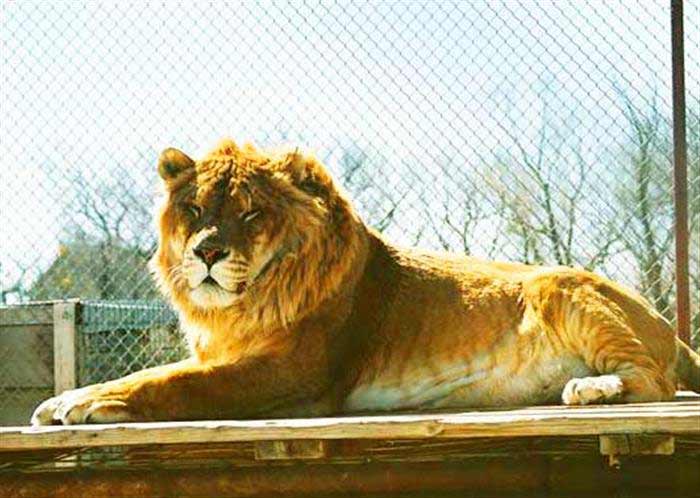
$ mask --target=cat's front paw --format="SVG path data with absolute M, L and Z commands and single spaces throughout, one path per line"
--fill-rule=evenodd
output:
M 127 422 L 133 419 L 132 415 L 129 411 L 125 400 L 119 395 L 112 392 L 103 385 L 98 384 L 67 391 L 44 401 L 36 408 L 31 418 L 31 424 L 35 426 L 48 425 L 67 425 L 93 423 Z

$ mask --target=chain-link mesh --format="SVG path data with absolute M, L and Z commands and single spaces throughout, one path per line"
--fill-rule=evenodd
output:
M 674 316 L 670 14 L 669 1 L 628 1 L 616 2 L 239 2 L 228 4 L 3 2 L 0 144 L 0 295 L 5 303 L 52 299 L 147 300 L 158 299 L 145 264 L 155 245 L 152 211 L 156 156 L 166 146 L 176 146 L 196 157 L 225 136 L 266 146 L 287 142 L 314 150 L 351 194 L 366 221 L 399 243 L 468 253 L 484 257 L 587 267 L 640 290 L 671 320 Z M 691 283 L 694 342 L 699 340 L 700 232 L 700 1 L 685 1 L 685 29 L 691 216 Z M 160 341 L 111 321 L 82 337 L 107 359 L 90 356 L 80 373 L 85 381 L 114 376 L 149 363 L 143 342 Z
M 116 301 L 100 302 L 82 303 L 78 331 L 79 338 L 78 353 L 78 384 L 85 385 L 107 381 L 138 370 L 179 360 L 185 358 L 187 351 L 184 341 L 177 327 L 177 321 L 173 312 L 167 306 L 142 301 L 134 302 Z
M 107 381 L 146 368 L 184 359 L 187 355 L 187 346 L 178 328 L 175 313 L 162 302 L 141 300 L 135 301 L 118 300 L 102 301 L 70 302 L 73 311 L 61 320 L 59 312 L 67 302 L 48 302 L 6 306 L 0 307 L 0 426 L 27 424 L 36 405 L 57 392 L 55 361 L 65 362 L 73 373 L 70 378 L 74 385 L 81 386 Z M 57 356 L 56 334 L 74 335 L 74 352 L 71 359 L 64 349 L 63 356 Z

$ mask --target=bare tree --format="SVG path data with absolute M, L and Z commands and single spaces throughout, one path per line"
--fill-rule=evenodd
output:
M 340 168 L 340 181 L 349 192 L 355 203 L 365 217 L 366 221 L 379 232 L 383 232 L 394 223 L 398 206 L 401 200 L 397 192 L 388 190 L 391 183 L 387 177 L 387 172 L 384 168 L 387 163 L 381 155 L 376 152 L 371 152 L 356 145 L 352 144 L 343 149 L 339 162 Z
M 619 239 L 619 231 L 613 218 L 600 210 L 596 220 L 585 220 L 582 213 L 591 201 L 592 184 L 591 169 L 582 155 L 580 143 L 564 144 L 548 139 L 553 130 L 545 123 L 540 129 L 534 151 L 528 151 L 519 138 L 512 136 L 514 151 L 503 155 L 488 177 L 488 186 L 497 199 L 502 214 L 508 222 L 507 229 L 519 248 L 519 260 L 530 263 L 548 262 L 563 265 L 578 264 L 590 269 L 600 266 L 611 256 Z
M 472 239 L 477 222 L 482 219 L 481 207 L 475 199 L 470 197 L 465 197 L 462 201 L 456 215 L 448 208 L 449 204 L 444 201 L 442 205 L 444 209 L 443 221 L 450 231 L 457 236 L 461 244 L 461 251 L 468 255 L 472 253 L 473 249 Z M 451 249 L 447 245 L 444 249 Z M 441 237 L 441 241 L 445 240 Z
M 12 282 L 8 285 L 3 285 L 0 289 L 0 304 L 7 304 L 11 296 L 15 296 L 17 301 L 22 301 L 26 294 L 25 280 L 28 270 L 27 268 L 19 268 L 19 273 L 14 278 Z M 2 264 L 0 261 L 0 276 L 2 273 Z
M 496 241 L 499 235 L 497 230 L 486 237 L 478 227 L 489 215 L 486 210 L 486 203 L 477 188 L 478 182 L 469 177 L 464 172 L 467 168 L 463 165 L 456 164 L 449 160 L 441 163 L 439 181 L 432 189 L 436 195 L 432 198 L 432 202 L 426 202 L 422 209 L 426 220 L 424 226 L 428 228 L 440 247 L 446 251 L 459 252 L 470 255 L 476 252 L 486 252 L 489 256 L 496 247 Z M 490 238 L 490 242 L 486 242 L 486 238 Z
M 83 175 L 74 175 L 71 182 L 75 192 L 75 197 L 66 207 L 67 218 L 73 221 L 66 226 L 67 231 L 78 232 L 104 240 L 107 244 L 116 244 L 127 245 L 139 250 L 150 251 L 155 240 L 152 230 L 151 196 L 141 188 L 128 172 L 117 170 L 106 178 L 100 179 L 95 186 L 87 181 Z
M 633 106 L 629 98 L 623 95 L 622 99 L 631 133 L 629 147 L 626 157 L 627 163 L 627 176 L 618 194 L 619 210 L 625 214 L 625 235 L 622 239 L 626 249 L 634 256 L 638 269 L 640 290 L 655 303 L 658 310 L 671 319 L 674 315 L 670 305 L 674 289 L 670 256 L 674 240 L 673 220 L 673 202 L 671 192 L 670 162 L 671 152 L 668 127 L 663 120 L 655 103 L 646 112 L 642 112 Z
M 59 297 L 86 297 L 106 299 L 153 297 L 155 293 L 146 266 L 147 261 L 155 246 L 155 236 L 152 226 L 151 199 L 127 171 L 115 168 L 113 174 L 103 176 L 91 181 L 80 175 L 75 175 L 71 181 L 73 195 L 63 209 L 63 218 L 69 221 L 64 225 L 60 254 L 54 262 L 37 280 L 32 287 L 31 294 L 34 299 L 43 299 Z

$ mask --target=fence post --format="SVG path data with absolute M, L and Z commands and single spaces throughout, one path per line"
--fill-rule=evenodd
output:
M 59 394 L 64 391 L 77 387 L 77 343 L 76 326 L 78 301 L 61 301 L 53 304 L 53 337 L 54 393 Z
M 674 173 L 675 241 L 676 310 L 678 338 L 690 345 L 690 299 L 689 276 L 688 191 L 686 144 L 686 114 L 684 68 L 683 0 L 671 0 L 672 68 L 673 100 L 673 136 L 674 152 L 673 169 Z

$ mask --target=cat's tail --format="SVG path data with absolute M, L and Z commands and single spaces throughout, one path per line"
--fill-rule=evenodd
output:
M 694 391 L 700 393 L 700 355 L 694 351 L 687 345 L 680 340 L 676 338 L 677 351 L 676 373 L 681 384 L 686 388 Z

